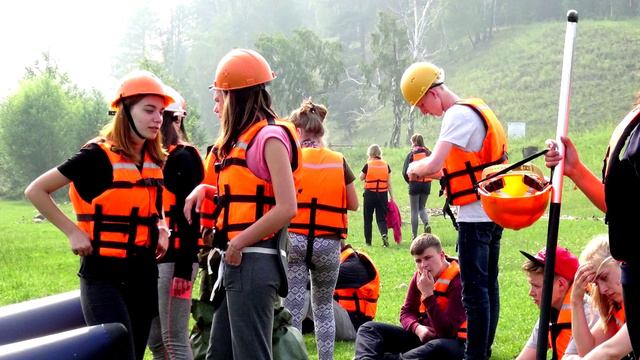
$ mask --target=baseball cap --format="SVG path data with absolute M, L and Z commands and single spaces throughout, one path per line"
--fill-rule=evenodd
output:
M 576 272 L 579 266 L 579 259 L 567 249 L 559 246 L 556 249 L 555 273 L 571 281 L 573 281 Z M 519 251 L 529 260 L 544 266 L 546 261 L 546 247 L 537 252 L 535 256 L 521 250 Z

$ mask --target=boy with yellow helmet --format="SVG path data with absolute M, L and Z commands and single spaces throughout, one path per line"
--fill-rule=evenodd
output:
M 443 121 L 439 137 L 430 156 L 409 165 L 406 175 L 434 178 L 443 178 L 447 197 L 447 205 L 458 205 L 459 209 L 456 221 L 458 229 L 458 247 L 463 288 L 463 301 L 468 318 L 468 334 L 464 359 L 489 359 L 497 326 L 499 313 L 498 263 L 502 227 L 492 221 L 482 207 L 476 187 L 477 181 L 481 179 L 483 168 L 507 162 L 507 140 L 503 127 L 489 107 L 479 98 L 462 99 L 444 84 L 444 70 L 429 62 L 417 62 L 407 68 L 401 79 L 401 89 L 403 97 L 412 107 L 417 107 L 424 115 L 443 116 Z

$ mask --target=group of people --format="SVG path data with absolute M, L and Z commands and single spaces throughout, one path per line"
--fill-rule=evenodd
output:
M 309 280 L 319 359 L 332 359 L 335 335 L 334 297 L 348 307 L 358 308 L 362 316 L 353 318 L 357 359 L 399 358 L 490 359 L 500 311 L 498 266 L 502 229 L 481 206 L 476 184 L 488 167 L 507 163 L 506 133 L 493 112 L 480 98 L 462 99 L 446 86 L 443 69 L 423 61 L 411 65 L 402 76 L 401 91 L 406 101 L 426 115 L 443 116 L 441 131 L 431 152 L 420 135 L 415 135 L 402 172 L 408 184 L 412 214 L 412 254 L 416 267 L 400 315 L 401 327 L 372 322 L 376 303 L 365 295 L 380 280 L 377 275 L 360 285 L 353 299 L 336 289 L 340 267 L 353 253 L 346 244 L 349 211 L 359 208 L 354 175 L 343 155 L 327 148 L 323 139 L 327 109 L 306 99 L 287 119 L 278 118 L 266 85 L 277 79 L 266 60 L 256 51 L 235 48 L 220 60 L 210 89 L 220 121 L 220 135 L 203 161 L 183 130 L 187 106 L 181 96 L 150 72 L 134 72 L 124 79 L 111 105 L 116 115 L 97 137 L 86 144 L 76 155 L 33 181 L 24 192 L 38 210 L 67 236 L 72 252 L 80 257 L 81 306 L 87 325 L 120 322 L 129 330 L 132 357 L 142 359 L 148 343 L 155 358 L 191 358 L 186 329 L 199 248 L 207 246 L 223 256 L 214 287 L 217 299 L 206 359 L 271 359 L 274 306 L 282 297 L 298 329 L 302 327 Z M 567 151 L 562 155 L 553 147 L 544 157 L 549 168 L 563 159 L 565 172 L 599 209 L 607 212 L 610 241 L 594 240 L 583 253 L 581 265 L 568 250 L 558 247 L 553 305 L 557 311 L 549 334 L 555 357 L 601 358 L 601 354 L 625 354 L 640 350 L 638 331 L 638 245 L 632 240 L 634 214 L 624 211 L 622 201 L 639 199 L 635 131 L 640 108 L 636 108 L 615 131 L 607 156 L 603 183 L 583 165 L 570 139 L 562 139 Z M 388 245 L 387 227 L 383 219 L 391 195 L 390 168 L 377 145 L 371 145 L 360 179 L 364 181 L 365 243 L 371 244 L 374 211 L 384 245 Z M 437 236 L 432 234 L 425 208 L 431 179 L 439 179 L 446 192 L 446 207 L 457 206 L 457 259 L 445 254 Z M 531 287 L 530 295 L 539 303 L 541 273 L 547 256 L 543 250 L 535 255 L 526 254 L 525 270 Z M 72 221 L 54 204 L 50 194 L 68 184 L 76 221 Z M 537 339 L 533 335 L 519 357 L 530 358 Z M 584 305 L 588 290 L 597 312 Z M 423 233 L 418 233 L 418 217 L 423 221 Z M 215 230 L 201 233 L 201 223 Z

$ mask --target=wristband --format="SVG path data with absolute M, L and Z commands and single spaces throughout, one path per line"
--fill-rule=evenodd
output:
M 169 237 L 170 238 L 172 234 L 172 230 L 170 229 L 166 226 L 158 226 L 158 230 L 161 231 L 163 231 L 167 233 L 167 237 Z

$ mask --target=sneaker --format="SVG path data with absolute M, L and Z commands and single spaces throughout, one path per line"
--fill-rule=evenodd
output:
M 382 234 L 383 246 L 384 247 L 388 247 L 389 245 L 388 240 L 388 236 L 389 235 L 385 234 L 383 236 Z
M 424 233 L 431 233 L 432 231 L 431 226 L 429 224 L 425 224 L 424 227 Z

